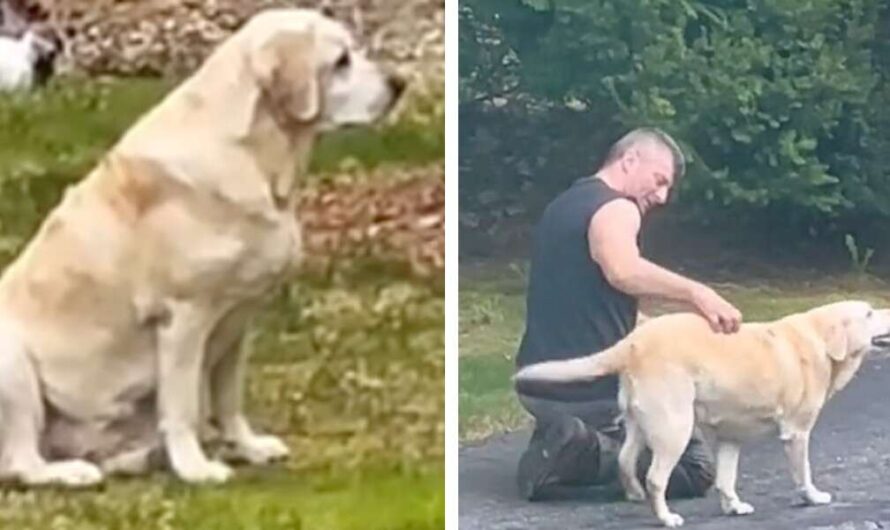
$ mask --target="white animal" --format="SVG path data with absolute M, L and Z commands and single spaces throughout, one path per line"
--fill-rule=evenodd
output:
M 7 91 L 27 90 L 34 86 L 36 78 L 35 68 L 39 60 L 43 57 L 57 52 L 56 45 L 33 30 L 28 30 L 19 38 L 4 35 L 0 35 L 0 90 Z

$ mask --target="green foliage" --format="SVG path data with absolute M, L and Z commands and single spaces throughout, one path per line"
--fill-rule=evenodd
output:
M 530 100 L 539 108 L 564 109 L 567 104 L 612 131 L 611 140 L 623 129 L 645 124 L 661 126 L 679 138 L 693 162 L 680 199 L 696 207 L 700 217 L 728 217 L 746 213 L 803 228 L 849 214 L 879 216 L 890 215 L 890 174 L 886 168 L 890 121 L 885 61 L 879 54 L 888 47 L 880 29 L 887 16 L 878 0 L 711 0 L 703 1 L 681 0 L 465 0 L 461 12 L 461 44 L 471 43 L 461 51 L 462 105 L 485 101 L 489 112 L 496 107 L 529 116 Z M 538 130 L 540 144 L 575 141 L 580 150 L 584 144 L 567 135 L 562 139 Z M 524 146 L 527 151 L 543 151 L 543 146 Z M 496 96 L 505 99 L 498 106 L 490 105 Z M 553 175 L 539 174 L 532 178 L 551 179 Z

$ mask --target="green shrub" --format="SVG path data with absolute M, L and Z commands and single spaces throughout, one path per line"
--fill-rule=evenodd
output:
M 551 113 L 570 105 L 583 118 L 608 131 L 587 144 L 587 150 L 601 150 L 625 129 L 643 124 L 663 127 L 680 138 L 692 161 L 689 178 L 683 182 L 681 200 L 695 206 L 699 218 L 740 219 L 740 213 L 802 229 L 847 216 L 887 216 L 890 212 L 890 176 L 886 168 L 890 126 L 884 59 L 888 39 L 879 31 L 886 16 L 878 0 L 713 0 L 703 1 L 681 0 L 466 0 L 461 11 L 462 74 L 462 103 L 467 106 L 484 102 L 500 111 L 510 108 L 519 116 Z M 534 156 L 547 149 L 542 145 L 525 145 L 524 165 L 532 167 L 530 179 L 553 179 L 551 172 L 536 173 Z M 580 150 L 585 145 L 566 131 L 555 137 L 530 126 L 543 144 L 575 141 Z M 512 130 L 503 130 L 504 151 L 509 149 Z M 514 171 L 514 189 L 518 188 L 522 172 Z M 463 178 L 472 185 L 477 176 Z

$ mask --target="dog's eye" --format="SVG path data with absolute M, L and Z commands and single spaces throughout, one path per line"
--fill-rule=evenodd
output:
M 866 318 L 871 318 L 873 315 L 873 310 L 869 310 L 866 316 L 868 317 Z
M 345 69 L 345 68 L 349 67 L 351 63 L 351 59 L 350 55 L 348 51 L 344 51 L 342 55 L 338 59 L 335 64 L 335 68 L 339 70 Z

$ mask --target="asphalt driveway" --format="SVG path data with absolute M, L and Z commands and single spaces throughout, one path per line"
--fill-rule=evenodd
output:
M 890 358 L 867 361 L 855 379 L 827 405 L 814 432 L 811 447 L 814 480 L 818 488 L 834 494 L 834 502 L 829 506 L 811 507 L 801 506 L 794 492 L 781 444 L 776 438 L 769 438 L 743 448 L 739 471 L 738 490 L 741 498 L 755 506 L 756 513 L 742 517 L 721 516 L 716 491 L 704 499 L 673 501 L 672 508 L 686 519 L 685 528 L 732 530 L 751 529 L 837 529 L 850 530 L 890 528 Z M 522 431 L 492 437 L 483 444 L 461 447 L 459 457 L 459 518 L 461 530 L 557 530 L 658 528 L 658 524 L 646 505 L 624 502 L 615 488 L 595 488 L 567 492 L 562 498 L 546 502 L 529 503 L 518 498 L 515 486 L 515 465 L 530 433 Z

